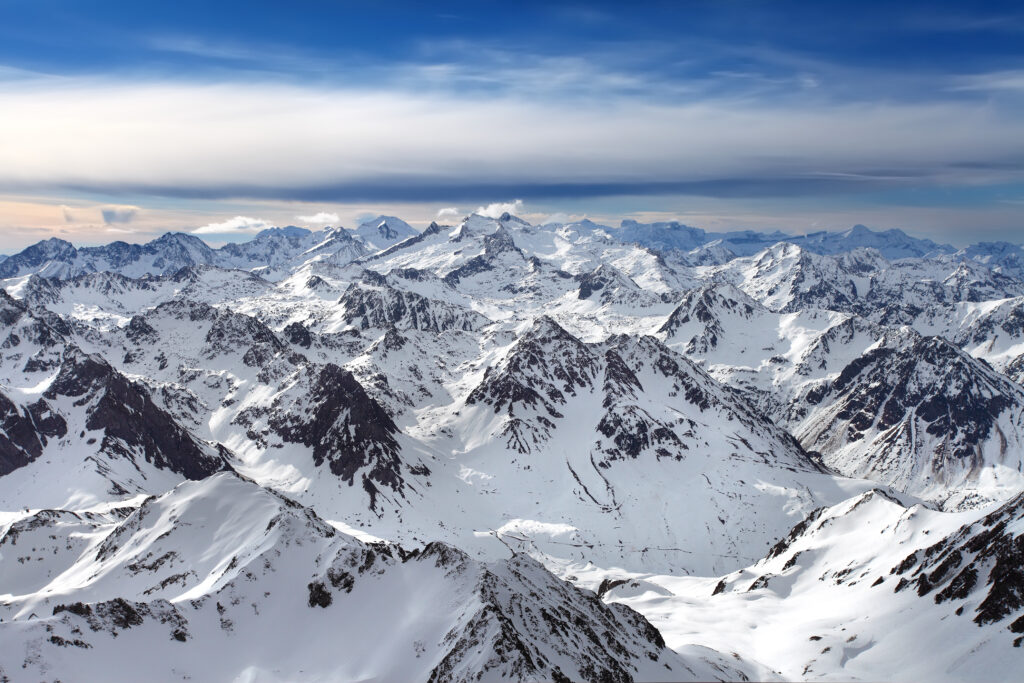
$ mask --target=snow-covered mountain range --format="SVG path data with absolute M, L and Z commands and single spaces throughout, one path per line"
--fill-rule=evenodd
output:
M 145 245 L 82 247 L 51 238 L 0 262 L 0 677 L 119 679 L 406 680 L 1012 679 L 1024 624 L 1024 384 L 1024 254 L 1019 246 L 996 242 L 961 248 L 859 226 L 840 234 L 709 233 L 677 223 L 545 224 L 476 215 L 420 231 L 387 215 L 348 229 L 271 228 L 244 242 L 211 248 L 194 235 L 170 233 Z

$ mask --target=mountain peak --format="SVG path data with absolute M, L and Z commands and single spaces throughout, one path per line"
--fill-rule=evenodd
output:
M 510 223 L 521 226 L 531 226 L 531 224 L 525 220 L 509 212 L 503 212 L 498 219 L 501 224 Z
M 392 216 L 380 215 L 370 220 L 365 221 L 355 230 L 356 235 L 372 248 L 381 250 L 420 234 L 407 223 L 399 218 Z
M 261 231 L 254 236 L 254 240 L 273 236 L 296 237 L 306 237 L 312 234 L 311 230 L 298 226 L 290 225 L 288 226 L 267 228 Z
M 538 317 L 534 320 L 524 335 L 536 339 L 550 339 L 554 338 L 579 341 L 550 316 L 545 314 Z
M 149 244 L 165 244 L 172 243 L 177 244 L 200 245 L 204 248 L 209 249 L 208 245 L 201 239 L 194 234 L 178 231 L 168 231 L 150 242 Z

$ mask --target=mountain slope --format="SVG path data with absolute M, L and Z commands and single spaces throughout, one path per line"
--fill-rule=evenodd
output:
M 425 515 L 438 515 L 445 530 L 457 518 L 488 534 L 449 536 L 457 545 L 486 551 L 493 536 L 566 566 L 587 562 L 628 567 L 655 566 L 686 572 L 706 572 L 755 558 L 797 516 L 828 500 L 840 500 L 866 483 L 838 480 L 822 472 L 790 436 L 759 415 L 745 401 L 652 338 L 615 337 L 600 343 L 583 343 L 548 318 L 540 318 L 486 368 L 456 411 L 430 410 L 432 429 L 415 433 L 435 453 Z
M 754 565 L 722 577 L 692 578 L 651 575 L 608 574 L 606 598 L 641 610 L 664 632 L 669 645 L 700 644 L 711 647 L 732 647 L 774 669 L 788 680 L 1015 680 L 1022 614 L 1020 564 L 1022 517 L 1019 497 L 986 515 L 980 512 L 942 513 L 920 506 L 909 506 L 878 490 L 812 513 Z
M 750 401 L 791 431 L 808 450 L 820 453 L 824 464 L 845 475 L 872 479 L 909 493 L 954 506 L 999 501 L 1019 490 L 1022 453 L 1022 394 L 1019 387 L 940 337 L 923 337 L 908 329 L 892 330 L 848 314 L 820 311 L 775 314 L 730 285 L 712 284 L 688 293 L 658 331 L 670 346 L 700 360 L 714 377 L 743 391 Z M 986 324 L 979 324 L 978 333 L 983 335 Z
M 484 566 L 448 545 L 434 544 L 410 552 L 394 545 L 367 545 L 328 526 L 311 511 L 232 474 L 221 474 L 149 499 L 123 520 L 113 521 L 58 513 L 9 525 L 0 537 L 0 548 L 49 560 L 49 546 L 62 547 L 68 537 L 92 536 L 75 560 L 65 554 L 59 574 L 17 581 L 22 593 L 5 598 L 0 673 L 30 672 L 46 677 L 132 680 L 153 671 L 225 679 L 255 676 L 262 680 L 380 679 L 399 680 L 687 680 L 742 677 L 742 663 L 693 647 L 683 657 L 665 648 L 658 632 L 633 610 L 605 605 L 592 594 L 559 581 L 537 563 L 520 555 Z
M 355 235 L 374 251 L 380 251 L 417 235 L 417 231 L 404 221 L 396 217 L 381 215 L 364 222 L 355 230 Z
M 794 434 L 806 448 L 822 452 L 825 464 L 849 476 L 862 476 L 891 485 L 897 489 L 955 506 L 970 503 L 975 496 L 985 501 L 1000 500 L 1021 487 L 1024 464 L 1024 390 L 940 338 L 898 335 L 864 353 L 833 379 L 811 387 L 800 398 L 808 414 L 794 426 Z
M 142 492 L 159 492 L 185 478 L 201 478 L 226 467 L 225 452 L 194 437 L 154 401 L 147 389 L 128 379 L 101 358 L 84 352 L 65 337 L 67 330 L 54 327 L 0 291 L 0 314 L 8 331 L 0 360 L 0 407 L 4 414 L 4 429 L 0 436 L 0 473 L 0 498 L 5 506 L 50 505 L 83 498 L 97 500 Z

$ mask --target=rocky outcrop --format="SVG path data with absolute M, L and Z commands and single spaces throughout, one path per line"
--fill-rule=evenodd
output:
M 223 457 L 197 441 L 169 415 L 155 404 L 144 388 L 130 381 L 99 358 L 85 354 L 73 347 L 68 350 L 59 372 L 43 396 L 50 401 L 64 396 L 73 399 L 73 405 L 86 407 L 85 429 L 103 431 L 100 450 L 110 455 L 131 460 L 141 459 L 160 469 L 167 469 L 190 479 L 200 479 L 227 467 Z
M 382 487 L 401 495 L 404 484 L 403 464 L 399 456 L 400 449 L 396 436 L 399 430 L 384 408 L 367 394 L 361 385 L 350 372 L 332 364 L 319 367 L 308 367 L 302 370 L 301 385 L 303 390 L 276 401 L 269 419 L 269 427 L 287 442 L 300 443 L 312 449 L 313 462 L 318 466 L 326 464 L 332 473 L 351 486 L 359 476 L 363 488 L 369 493 L 371 510 L 376 504 L 376 498 Z

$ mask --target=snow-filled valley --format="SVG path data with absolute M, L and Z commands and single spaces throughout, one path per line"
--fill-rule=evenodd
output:
M 1024 255 L 1020 246 L 980 243 L 964 249 L 858 226 L 841 234 L 709 233 L 676 223 L 544 224 L 476 215 L 421 231 L 387 215 L 352 229 L 269 228 L 248 242 L 212 248 L 193 235 L 170 233 L 145 245 L 86 247 L 49 239 L 0 262 L 0 680 L 475 680 L 1016 680 L 1024 636 Z

